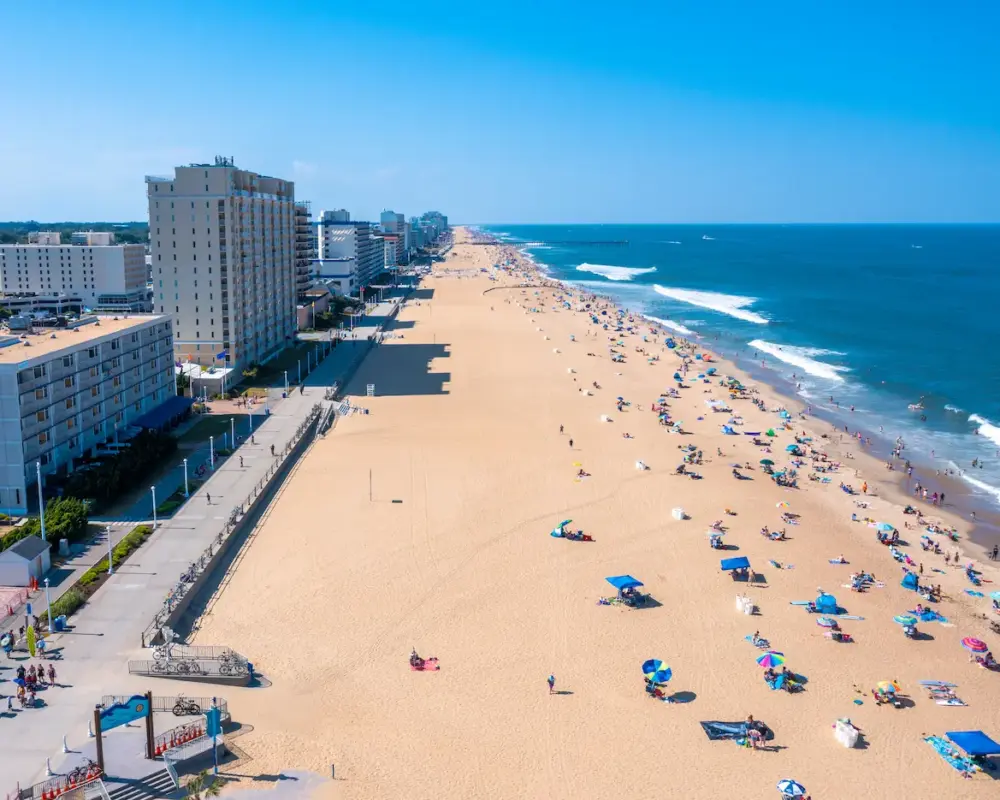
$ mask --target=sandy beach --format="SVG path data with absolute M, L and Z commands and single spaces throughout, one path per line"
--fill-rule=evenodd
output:
M 193 644 L 226 644 L 247 655 L 271 686 L 227 692 L 234 718 L 254 728 L 237 742 L 250 758 L 236 770 L 248 789 L 268 784 L 251 778 L 302 769 L 338 779 L 320 783 L 309 796 L 344 798 L 719 798 L 774 799 L 779 779 L 795 778 L 815 800 L 854 797 L 995 797 L 995 772 L 964 778 L 922 738 L 976 728 L 1000 737 L 996 708 L 1000 674 L 971 664 L 962 637 L 979 637 L 1000 653 L 1000 638 L 983 618 L 999 580 L 993 563 L 976 560 L 985 597 L 973 597 L 963 568 L 978 552 L 963 554 L 960 567 L 921 549 L 915 516 L 903 514 L 899 477 L 761 385 L 751 399 L 731 399 L 717 379 L 725 374 L 752 384 L 724 361 L 698 362 L 666 409 L 686 433 L 670 433 L 652 409 L 682 362 L 650 324 L 636 316 L 619 335 L 593 323 L 578 293 L 543 286 L 528 264 L 492 271 L 512 250 L 466 244 L 469 233 L 459 228 L 456 247 L 421 284 L 346 389 L 352 403 L 369 411 L 344 417 L 299 463 L 198 629 Z M 908 639 L 893 619 L 922 600 L 900 585 L 903 570 L 871 526 L 851 515 L 895 526 L 924 582 L 942 585 L 943 600 L 932 604 L 949 622 L 919 622 L 923 638 Z M 761 458 L 783 469 L 796 434 L 844 465 L 826 484 L 809 480 L 809 460 L 798 471 L 797 489 L 780 487 L 762 473 Z M 798 693 L 771 690 L 755 660 L 762 652 L 744 638 L 758 630 L 805 684 Z M 774 732 L 761 750 L 708 739 L 700 721 L 743 722 L 750 714 Z M 797 601 L 815 600 L 821 587 L 856 619 L 838 621 L 853 642 L 834 642 Z M 605 577 L 636 576 L 654 601 L 637 609 L 598 602 L 615 594 Z M 670 665 L 669 704 L 646 694 L 641 664 L 652 657 Z M 920 687 L 920 680 L 951 682 L 966 707 L 940 706 Z M 747 556 L 760 580 L 739 583 L 720 570 L 720 558 Z M 848 716 L 863 733 L 864 746 L 847 750 L 834 739 L 833 723 Z M 898 681 L 903 708 L 875 704 L 870 689 L 885 679 Z M 674 474 L 688 445 L 703 453 L 699 479 Z M 959 542 L 933 537 L 949 555 L 964 545 L 961 524 L 920 503 L 928 518 L 959 527 Z M 594 541 L 573 541 L 548 534 L 567 518 Z M 440 671 L 411 671 L 410 650 L 439 659 Z M 708 528 L 721 520 L 728 551 L 710 548 Z M 850 590 L 850 575 L 872 573 L 878 582 L 862 593 Z M 741 432 L 776 430 L 768 453 Z M 746 594 L 759 611 L 753 617 L 737 612 L 736 597 Z M 733 413 L 712 413 L 705 400 L 730 402 Z M 743 419 L 733 436 L 720 431 L 731 415 Z M 759 535 L 763 526 L 787 533 L 782 542 Z M 867 480 L 870 496 L 845 494 L 841 481 L 859 491 Z M 708 384 L 695 377 L 707 365 L 718 370 Z M 773 409 L 785 405 L 791 413 L 791 431 Z M 798 517 L 783 522 L 779 502 Z M 612 362 L 609 345 L 625 358 Z

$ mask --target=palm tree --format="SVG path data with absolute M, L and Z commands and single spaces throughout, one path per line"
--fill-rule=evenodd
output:
M 220 780 L 210 775 L 207 769 L 202 771 L 196 776 L 187 781 L 185 785 L 186 797 L 190 800 L 203 800 L 206 798 L 218 797 L 221 793 L 223 784 Z

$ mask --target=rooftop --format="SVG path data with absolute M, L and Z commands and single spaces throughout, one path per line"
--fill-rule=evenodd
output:
M 39 327 L 29 334 L 16 331 L 0 333 L 0 365 L 17 364 L 43 356 L 50 356 L 62 350 L 77 348 L 85 343 L 124 332 L 139 326 L 155 321 L 169 321 L 169 315 L 147 314 L 125 316 L 101 316 L 91 317 L 96 321 L 76 327 L 57 328 Z

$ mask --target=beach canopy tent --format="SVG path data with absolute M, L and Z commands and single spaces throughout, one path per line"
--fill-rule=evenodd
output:
M 946 737 L 970 756 L 983 756 L 1000 755 L 1000 744 L 981 731 L 963 731 L 959 732 L 946 732 Z
M 919 587 L 918 574 L 911 572 L 907 572 L 904 576 L 901 582 L 901 586 L 904 588 L 916 591 Z
M 721 560 L 721 569 L 724 571 L 728 571 L 740 569 L 750 569 L 750 563 L 747 557 L 734 557 Z
M 822 614 L 836 614 L 838 611 L 838 604 L 836 599 L 833 595 L 822 593 L 817 598 L 815 603 L 816 611 Z
M 606 577 L 607 581 L 620 592 L 626 589 L 632 589 L 644 586 L 644 584 L 630 575 Z

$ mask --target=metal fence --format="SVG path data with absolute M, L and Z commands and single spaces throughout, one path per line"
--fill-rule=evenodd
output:
M 213 701 L 224 717 L 229 715 L 227 701 L 220 697 L 193 697 L 183 696 L 184 702 L 197 704 L 202 709 L 212 708 Z M 153 695 L 152 708 L 153 712 L 172 712 L 177 704 L 180 697 L 157 696 Z M 124 703 L 130 700 L 130 696 L 102 696 L 102 704 L 105 708 L 116 703 Z
M 250 674 L 247 662 L 236 662 L 220 659 L 176 659 L 171 661 L 161 660 L 129 660 L 127 664 L 129 674 L 165 677 L 235 680 L 242 678 L 249 680 Z

